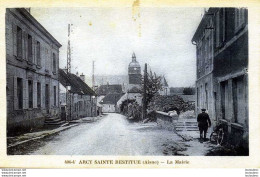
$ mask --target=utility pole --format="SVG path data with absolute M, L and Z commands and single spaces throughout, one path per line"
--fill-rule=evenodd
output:
M 95 82 L 94 71 L 95 65 L 95 61 L 92 61 L 92 88 L 94 92 L 95 90 Z
M 143 105 L 142 116 L 142 120 L 146 119 L 147 111 L 147 94 L 146 96 L 147 92 L 146 94 L 147 84 L 147 63 L 145 63 L 144 75 L 144 79 L 143 94 Z
M 71 50 L 70 41 L 71 25 L 73 24 L 68 24 L 68 36 L 67 53 L 67 72 L 68 78 L 71 71 Z M 71 93 L 70 95 L 71 85 L 70 87 L 67 83 L 66 90 L 66 100 L 67 112 L 66 121 L 70 121 L 71 119 Z
M 96 61 L 92 61 L 92 88 L 95 93 L 95 84 L 94 69 L 95 65 L 94 62 Z M 94 101 L 95 97 L 93 95 L 91 99 L 92 100 L 91 103 L 91 114 L 93 118 L 95 116 L 94 111 L 96 111 L 94 107 L 95 105 L 94 106 Z

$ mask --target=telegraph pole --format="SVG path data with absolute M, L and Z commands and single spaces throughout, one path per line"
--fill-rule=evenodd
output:
M 147 111 L 147 94 L 146 96 L 147 92 L 146 94 L 147 86 L 147 63 L 145 63 L 144 75 L 144 79 L 143 94 L 143 105 L 142 116 L 142 120 L 146 119 Z
M 71 50 L 70 41 L 71 25 L 73 24 L 68 24 L 68 36 L 67 53 L 67 73 L 68 77 L 71 72 Z M 71 119 L 71 96 L 70 92 L 71 86 L 67 85 L 66 88 L 66 98 L 67 112 L 66 121 L 70 121 Z
M 95 65 L 95 61 L 92 61 L 92 88 L 94 92 L 95 90 L 95 82 L 94 71 Z
M 95 93 L 95 82 L 94 71 L 95 66 L 94 62 L 96 61 L 92 61 L 92 88 Z M 91 105 L 92 109 L 91 107 L 91 114 L 93 118 L 95 116 L 94 111 L 96 111 L 94 107 L 95 106 L 94 103 L 94 99 L 95 99 L 93 95 L 91 99 L 92 101 L 91 100 Z

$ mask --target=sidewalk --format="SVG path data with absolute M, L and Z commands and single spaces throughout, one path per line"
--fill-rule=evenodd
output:
M 210 150 L 218 146 L 213 144 L 208 141 L 210 140 L 203 142 L 202 143 L 199 139 L 199 131 L 184 131 L 180 132 L 176 132 L 183 140 L 185 144 L 188 148 L 184 151 L 180 152 L 183 154 L 181 155 L 196 156 L 203 156 L 207 155 Z M 210 134 L 210 132 L 207 133 L 207 138 L 209 138 Z
M 48 130 L 44 130 L 35 132 L 27 133 L 17 136 L 11 137 L 7 137 L 7 148 L 11 148 L 28 142 L 31 141 L 44 138 L 45 137 L 52 135 L 65 130 L 71 128 L 80 124 L 81 123 L 90 123 L 98 120 L 102 118 L 104 116 L 100 116 L 96 117 L 87 117 L 76 120 L 74 120 L 68 123 L 66 123 L 56 128 L 55 128 Z

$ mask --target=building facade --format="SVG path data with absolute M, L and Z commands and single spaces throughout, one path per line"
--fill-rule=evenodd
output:
M 248 10 L 244 8 L 210 8 L 205 14 L 192 40 L 193 44 L 196 44 L 197 52 L 197 69 L 196 92 L 196 111 L 199 112 L 201 108 L 206 108 L 214 125 L 221 123 L 225 124 L 225 129 L 229 135 L 232 144 L 241 144 L 244 140 L 248 141 L 248 75 L 247 77 L 248 61 Z
M 123 94 L 123 89 L 122 85 L 116 84 L 110 85 L 108 82 L 107 85 L 101 85 L 97 90 L 97 95 L 98 105 L 102 108 L 102 112 L 118 112 L 117 104 L 116 104 L 119 99 Z
M 60 93 L 61 95 L 61 101 L 60 106 L 61 104 L 62 119 L 68 121 L 85 117 L 92 117 L 97 116 L 97 108 L 96 95 L 94 91 L 84 82 L 84 75 L 78 76 L 74 74 L 70 73 L 68 73 L 65 71 L 59 68 Z M 71 104 L 67 104 L 66 99 L 67 95 L 71 97 Z M 66 87 L 67 87 L 70 86 L 69 94 L 66 93 Z M 70 106 L 70 112 L 67 112 L 67 106 Z
M 27 129 L 43 126 L 46 117 L 59 117 L 59 82 L 58 78 L 59 58 L 59 49 L 62 45 L 24 8 L 13 8 L 11 9 L 6 9 L 6 18 L 5 22 L 6 28 L 6 79 L 7 83 L 6 87 L 7 93 L 7 125 L 8 133 L 12 133 Z
M 111 94 L 107 94 L 100 102 L 100 103 L 102 106 L 102 112 L 106 113 L 119 112 L 119 107 L 117 107 L 117 103 L 118 101 L 122 96 L 122 94 L 118 93 L 109 93 Z

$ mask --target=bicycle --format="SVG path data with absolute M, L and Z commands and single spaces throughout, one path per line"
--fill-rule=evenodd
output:
M 223 124 L 218 124 L 220 125 L 217 125 L 212 133 L 211 132 L 210 138 L 210 142 L 216 143 L 218 145 L 222 145 L 224 142 L 225 136 L 224 127 L 223 129 Z

